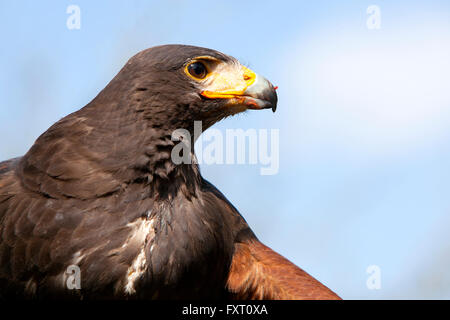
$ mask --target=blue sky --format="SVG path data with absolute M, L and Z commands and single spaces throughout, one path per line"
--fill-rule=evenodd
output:
M 279 86 L 279 103 L 277 112 L 250 112 L 230 118 L 216 125 L 217 129 L 235 128 L 280 129 L 280 170 L 276 176 L 259 176 L 259 165 L 202 165 L 203 175 L 220 189 L 242 213 L 261 240 L 309 272 L 345 298 L 450 298 L 450 238 L 448 234 L 450 203 L 450 147 L 450 3 L 446 1 L 262 1 L 243 3 L 239 1 L 76 1 L 0 1 L 0 137 L 0 160 L 23 155 L 39 135 L 58 119 L 84 106 L 109 82 L 128 59 L 142 49 L 165 43 L 181 43 L 209 47 L 232 55 Z M 73 3 L 81 8 L 81 30 L 68 30 L 66 7 Z M 366 286 L 368 265 L 378 265 L 381 269 L 381 290 L 369 290 Z M 381 29 L 369 30 L 366 25 L 368 5 L 378 5 L 381 13 Z

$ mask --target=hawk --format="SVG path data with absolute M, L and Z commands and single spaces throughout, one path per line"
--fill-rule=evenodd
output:
M 175 163 L 172 159 L 173 147 L 179 142 L 171 134 L 180 128 L 192 134 L 195 121 L 201 121 L 204 129 L 224 118 L 251 109 L 276 109 L 277 97 L 275 89 L 269 81 L 239 63 L 236 59 L 214 50 L 186 45 L 164 45 L 145 50 L 132 57 L 108 85 L 86 106 L 58 121 L 42 134 L 24 156 L 0 163 L 0 298 L 75 299 L 340 299 L 337 295 L 298 267 L 260 242 L 235 207 L 210 183 L 203 178 L 192 153 L 192 163 Z M 78 271 L 79 286 L 69 288 L 68 281 L 71 276 L 68 270 Z

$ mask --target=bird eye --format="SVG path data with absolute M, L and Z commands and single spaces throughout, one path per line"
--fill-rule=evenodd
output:
M 205 78 L 207 74 L 207 70 L 205 65 L 201 62 L 197 62 L 199 61 L 192 63 L 187 67 L 189 74 L 196 78 L 201 79 Z

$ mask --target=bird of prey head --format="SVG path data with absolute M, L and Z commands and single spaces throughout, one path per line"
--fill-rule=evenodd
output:
M 165 45 L 151 48 L 143 51 L 131 58 L 116 78 L 120 83 L 112 82 L 112 95 L 118 90 L 127 90 L 127 96 L 134 107 L 130 112 L 140 111 L 147 115 L 155 126 L 162 126 L 166 129 L 174 129 L 181 128 L 190 129 L 194 120 L 202 120 L 204 129 L 223 118 L 250 109 L 268 109 L 276 110 L 277 102 L 277 97 L 274 86 L 267 80 L 241 64 L 234 58 L 214 50 L 205 48 L 183 45 Z

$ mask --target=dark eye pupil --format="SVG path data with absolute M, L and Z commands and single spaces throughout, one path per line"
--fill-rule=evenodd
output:
M 199 62 L 196 62 L 189 65 L 188 68 L 189 73 L 195 77 L 199 78 L 203 78 L 205 77 L 207 72 L 206 69 L 206 68 L 203 63 Z

